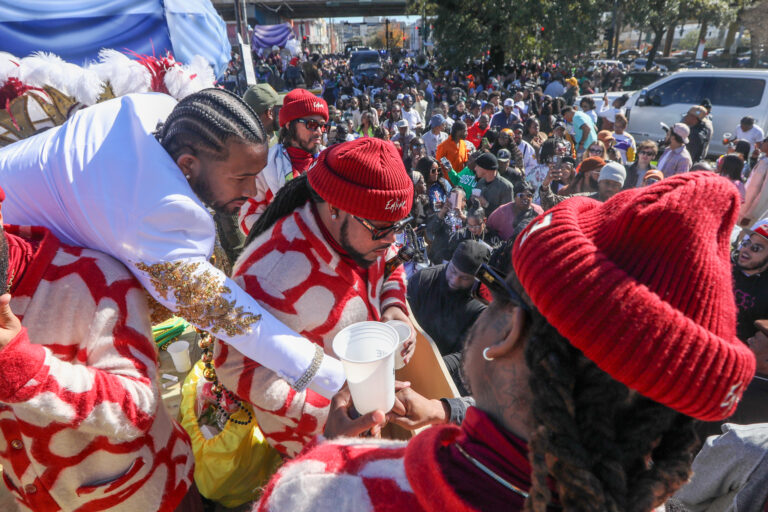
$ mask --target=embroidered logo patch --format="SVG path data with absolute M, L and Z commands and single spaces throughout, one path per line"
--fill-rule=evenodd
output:
M 324 108 L 323 104 L 320 102 L 314 102 L 313 104 L 313 108 L 320 108 L 320 109 Z
M 740 391 L 743 383 L 738 383 L 731 386 L 724 400 L 720 405 L 721 408 L 726 409 L 730 409 L 734 405 L 739 402 L 741 395 Z
M 551 225 L 552 217 L 552 213 L 546 215 L 543 219 L 535 224 L 529 229 L 525 232 L 521 239 L 519 247 L 521 248 L 531 234 L 539 230 L 547 227 Z
M 384 209 L 388 211 L 396 211 L 406 206 L 406 200 L 390 199 L 385 205 Z

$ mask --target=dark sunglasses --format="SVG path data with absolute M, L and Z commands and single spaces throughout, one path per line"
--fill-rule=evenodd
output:
M 655 152 L 651 151 L 642 151 L 638 154 L 654 157 L 652 156 L 655 156 Z
M 506 283 L 506 277 L 488 264 L 483 263 L 474 275 L 481 284 L 485 286 L 491 293 L 494 299 L 503 302 L 509 302 L 518 306 L 526 312 L 530 312 L 530 308 L 516 291 Z
M 533 197 L 533 194 L 529 192 L 522 192 L 516 194 L 516 197 L 521 198 L 526 198 L 524 197 L 531 198 Z
M 396 234 L 402 233 L 407 225 L 412 219 L 410 216 L 395 223 L 385 228 L 377 228 L 371 224 L 368 220 L 356 216 L 352 216 L 369 231 L 374 241 L 382 239 L 394 232 Z
M 313 131 L 319 129 L 324 132 L 329 123 L 322 122 L 311 119 L 296 119 L 297 122 L 305 125 L 308 130 Z
M 599 148 L 589 148 L 588 152 L 592 154 L 602 154 L 603 152 L 603 150 Z

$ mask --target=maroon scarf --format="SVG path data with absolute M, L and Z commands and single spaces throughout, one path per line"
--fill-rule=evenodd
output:
M 8 248 L 8 270 L 6 287 L 10 283 L 11 285 L 10 290 L 11 294 L 16 289 L 17 285 L 21 282 L 24 272 L 33 258 L 37 249 L 37 245 L 28 240 L 6 232 L 5 235 Z
M 407 477 L 422 506 L 429 511 L 441 511 L 449 510 L 457 512 L 472 510 L 514 512 L 523 510 L 525 498 L 499 483 L 476 466 L 459 451 L 457 444 L 468 454 L 504 480 L 527 493 L 531 485 L 527 443 L 497 426 L 486 413 L 474 407 L 470 407 L 460 428 L 453 426 L 433 427 L 421 433 L 409 442 L 405 459 Z
M 285 148 L 291 161 L 293 172 L 293 178 L 303 175 L 309 168 L 315 160 L 315 156 L 300 148 L 290 146 Z

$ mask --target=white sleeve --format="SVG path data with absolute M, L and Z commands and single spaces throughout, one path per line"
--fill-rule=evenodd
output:
M 207 261 L 212 249 L 215 230 L 212 219 L 205 209 L 187 198 L 179 198 L 153 209 L 141 221 L 142 229 L 133 245 L 141 250 L 124 254 L 126 263 L 142 284 L 158 302 L 192 324 L 227 342 L 249 358 L 274 371 L 298 390 L 308 387 L 329 399 L 343 384 L 345 379 L 341 363 L 317 350 L 317 346 L 290 329 L 265 310 L 232 280 Z

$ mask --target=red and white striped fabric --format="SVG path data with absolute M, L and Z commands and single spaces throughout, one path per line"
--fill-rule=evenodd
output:
M 63 245 L 45 228 L 21 228 L 6 225 L 8 236 L 20 235 L 38 247 L 17 285 L 10 305 L 25 329 L 0 351 L 0 458 L 4 480 L 22 509 L 36 511 L 173 511 L 191 486 L 194 461 L 187 433 L 169 417 L 158 394 L 156 347 L 152 341 L 145 292 L 123 265 L 100 252 Z
M 385 282 L 384 277 L 385 260 L 395 255 L 394 247 L 368 269 L 366 280 L 330 246 L 318 225 L 310 203 L 281 220 L 254 240 L 244 251 L 234 269 L 234 280 L 280 321 L 311 341 L 323 347 L 326 353 L 333 356 L 330 344 L 336 333 L 348 325 L 365 320 L 380 320 L 385 309 L 395 306 L 407 312 L 405 274 L 400 266 Z M 271 445 L 287 456 L 295 456 L 323 429 L 328 411 L 329 400 L 311 390 L 296 392 L 279 375 L 249 359 L 219 339 L 215 351 L 215 364 L 218 377 L 227 388 L 252 404 L 260 427 Z
M 423 511 L 406 475 L 404 459 L 408 443 L 401 441 L 382 441 L 343 438 L 324 442 L 302 454 L 300 458 L 286 463 L 271 480 L 254 511 L 263 512 L 279 512 L 289 510 L 293 512 L 307 512 L 315 510 L 368 512 L 383 511 L 412 512 Z

